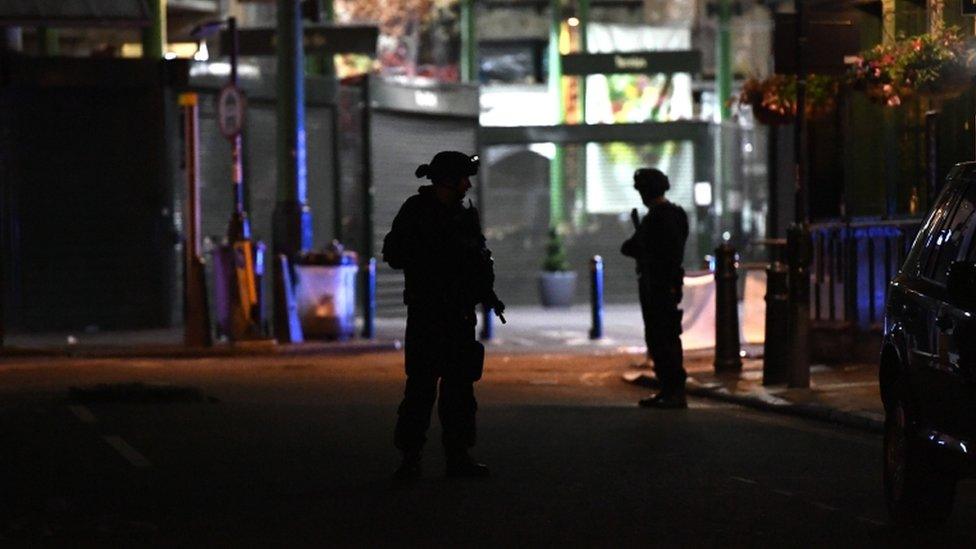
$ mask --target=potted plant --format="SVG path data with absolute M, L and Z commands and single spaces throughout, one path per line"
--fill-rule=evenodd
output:
M 555 228 L 550 228 L 549 233 L 549 238 L 546 249 L 546 255 L 539 278 L 539 288 L 541 300 L 544 307 L 567 307 L 573 304 L 575 292 L 577 274 L 569 269 L 561 237 Z

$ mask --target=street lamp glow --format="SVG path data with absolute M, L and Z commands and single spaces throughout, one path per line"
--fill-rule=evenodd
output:
M 579 19 L 576 17 L 570 17 L 567 21 L 568 25 L 571 27 L 577 27 L 580 23 Z

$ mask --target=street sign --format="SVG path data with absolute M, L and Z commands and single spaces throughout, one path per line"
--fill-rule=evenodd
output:
M 354 53 L 375 56 L 379 31 L 376 25 L 342 25 L 325 24 L 321 25 L 308 25 L 303 27 L 303 36 L 304 52 L 311 54 L 331 54 Z M 267 56 L 276 54 L 276 28 L 249 28 L 238 30 L 238 54 L 244 56 Z M 220 36 L 222 48 L 231 43 L 228 31 L 223 29 Z
M 962 15 L 967 16 L 976 16 L 976 0 L 961 0 L 961 7 Z
M 246 101 L 242 91 L 237 87 L 229 83 L 221 89 L 217 99 L 217 103 L 218 125 L 221 132 L 227 139 L 232 139 L 240 133 L 243 127 L 245 113 Z
M 673 51 L 655 51 L 596 54 L 562 54 L 563 75 L 615 74 L 630 73 L 650 74 L 659 73 L 697 73 L 701 71 L 702 55 L 699 50 L 677 50 Z

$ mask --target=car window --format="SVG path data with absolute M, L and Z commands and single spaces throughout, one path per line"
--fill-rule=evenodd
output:
M 906 266 L 911 265 L 911 272 L 915 274 L 928 277 L 931 271 L 929 267 L 936 256 L 940 242 L 938 239 L 944 227 L 946 219 L 954 209 L 958 197 L 957 186 L 950 179 L 950 184 L 946 186 L 940 194 L 939 199 L 919 233 L 913 246 L 910 254 L 906 261 Z
M 968 251 L 968 247 L 976 222 L 976 186 L 970 178 L 964 181 L 960 198 L 951 215 L 946 216 L 946 222 L 933 233 L 935 237 L 930 255 L 926 264 L 925 276 L 930 279 L 940 284 L 945 284 L 949 265 L 960 258 L 960 254 Z

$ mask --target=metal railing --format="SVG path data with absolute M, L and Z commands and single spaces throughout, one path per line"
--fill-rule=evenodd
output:
M 820 321 L 847 322 L 865 329 L 882 322 L 888 283 L 899 270 L 921 224 L 921 219 L 858 221 L 817 223 L 812 225 L 813 255 L 811 269 L 811 318 Z

